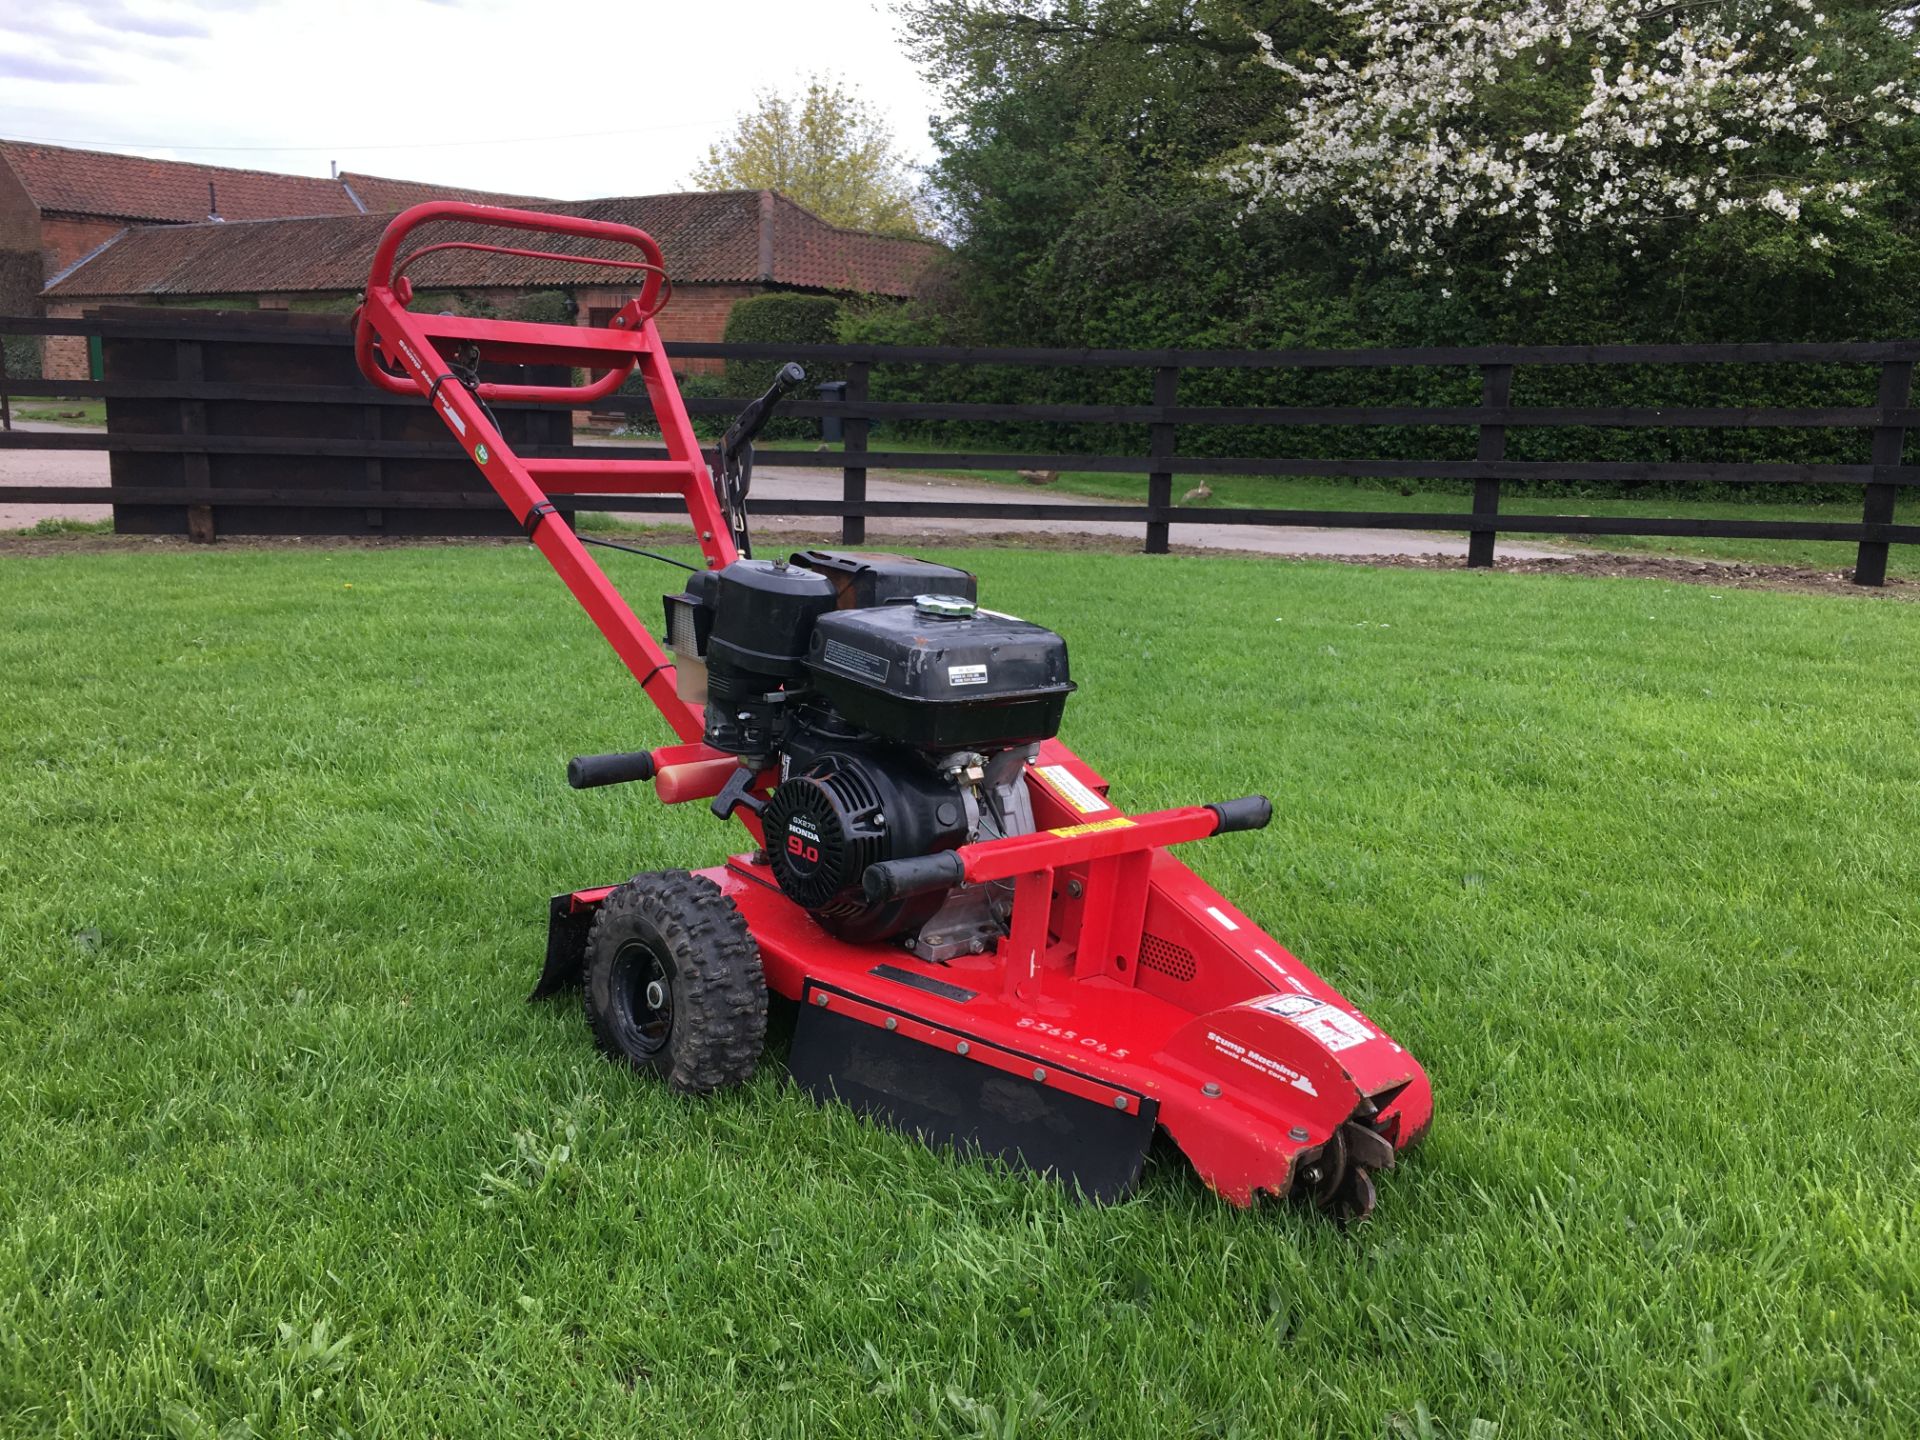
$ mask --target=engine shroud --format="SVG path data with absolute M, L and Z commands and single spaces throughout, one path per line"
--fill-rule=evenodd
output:
M 761 816 L 769 863 L 782 890 L 831 933 L 851 941 L 877 940 L 917 927 L 939 910 L 945 898 L 939 894 L 913 896 L 876 906 L 865 899 L 861 884 L 866 868 L 879 861 L 923 855 L 954 847 L 966 840 L 966 807 L 959 788 L 933 771 L 920 756 L 884 749 L 861 753 L 834 751 L 820 755 L 776 787 Z

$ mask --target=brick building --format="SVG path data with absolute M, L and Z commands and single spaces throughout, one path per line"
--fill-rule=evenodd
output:
M 41 314 L 42 288 L 134 228 L 305 217 L 390 213 L 427 198 L 453 198 L 500 204 L 538 204 L 535 199 L 349 173 L 327 179 L 145 158 L 0 139 L 0 314 Z M 50 341 L 50 356 L 67 375 L 86 373 L 82 341 Z
M 0 312 L 77 316 L 102 305 L 190 305 L 203 308 L 349 310 L 365 281 L 368 262 L 392 213 L 425 199 L 455 199 L 524 206 L 617 221 L 648 230 L 661 245 L 676 292 L 659 325 L 667 341 L 718 341 L 734 304 L 750 296 L 779 291 L 905 297 L 939 252 L 937 245 L 837 228 L 778 193 L 758 190 L 624 197 L 565 203 L 350 173 L 319 179 L 0 141 Z M 530 292 L 564 290 L 579 324 L 604 323 L 633 290 L 633 272 L 454 250 L 429 257 L 409 272 L 419 292 L 442 297 L 442 307 L 510 312 Z M 530 242 L 525 233 L 442 225 L 427 239 L 478 238 L 580 254 L 630 257 L 631 251 L 552 237 Z M 83 340 L 54 337 L 45 348 L 48 378 L 85 378 L 91 365 Z

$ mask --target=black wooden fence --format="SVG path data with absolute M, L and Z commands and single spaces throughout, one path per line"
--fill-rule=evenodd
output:
M 1142 526 L 1148 553 L 1164 553 L 1178 524 L 1311 526 L 1466 532 L 1471 566 L 1491 564 L 1497 534 L 1708 537 L 1837 541 L 1857 544 L 1856 581 L 1883 584 L 1890 544 L 1920 542 L 1920 526 L 1893 523 L 1897 490 L 1920 482 L 1920 468 L 1902 463 L 1905 429 L 1920 423 L 1910 392 L 1920 341 L 1828 344 L 1505 347 L 1339 351 L 1136 351 L 953 347 L 674 345 L 679 357 L 824 363 L 847 376 L 843 399 L 795 401 L 791 414 L 842 418 L 839 449 L 781 451 L 767 463 L 840 471 L 838 496 L 757 502 L 764 513 L 838 518 L 846 543 L 863 543 L 869 517 L 1135 522 Z M 0 380 L 0 425 L 10 396 L 105 397 L 109 434 L 0 433 L 0 448 L 107 450 L 115 457 L 112 488 L 0 485 L 0 502 L 112 503 L 145 527 L 466 533 L 501 528 L 498 499 L 482 488 L 423 405 L 372 390 L 353 372 L 344 318 L 124 309 L 75 322 L 0 318 L 0 334 L 102 335 L 107 359 L 102 381 Z M 1513 406 L 1515 367 L 1838 364 L 1878 366 L 1878 402 L 1871 406 L 1734 407 Z M 1863 497 L 1859 522 L 1504 513 L 1502 485 L 1533 480 L 1638 485 L 1857 486 Z M 1508 460 L 1506 438 L 1513 427 L 1563 428 L 1852 430 L 1872 435 L 1866 463 Z M 1181 406 L 1181 373 L 1200 369 L 1311 370 L 1473 366 L 1483 378 L 1478 406 Z M 1151 404 L 890 403 L 871 398 L 874 369 L 899 365 L 1071 367 L 1151 372 Z M 1465 513 L 1174 507 L 1174 477 L 1210 475 L 1470 480 L 1474 494 Z M 1473 460 L 1234 457 L 1179 454 L 1181 429 L 1200 426 L 1465 427 L 1478 436 Z M 884 501 L 868 498 L 869 471 L 1018 470 L 1143 474 L 1146 504 L 942 500 Z M 1146 427 L 1146 454 L 964 453 L 871 448 L 870 426 L 887 422 L 999 422 Z M 533 455 L 569 454 L 570 430 L 550 412 L 519 412 L 508 437 Z M 674 513 L 677 500 L 599 495 L 574 502 L 601 512 Z M 689 399 L 694 415 L 731 414 L 740 399 Z M 596 407 L 646 411 L 644 397 L 620 397 Z M 138 472 L 142 457 L 166 456 L 173 469 Z M 171 346 L 172 368 L 136 361 Z

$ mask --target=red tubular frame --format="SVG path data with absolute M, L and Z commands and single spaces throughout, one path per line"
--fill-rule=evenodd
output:
M 770 987 L 791 999 L 838 1006 L 858 1020 L 1116 1108 L 1149 1105 L 1209 1185 L 1237 1205 L 1291 1188 L 1296 1168 L 1322 1153 L 1342 1124 L 1363 1123 L 1403 1149 L 1427 1128 L 1432 1095 L 1418 1064 L 1329 986 L 1166 852 L 1166 847 L 1215 835 L 1221 819 L 1200 805 L 1129 817 L 1106 798 L 1106 782 L 1057 740 L 1046 741 L 1028 774 L 1037 832 L 958 848 L 968 883 L 1013 882 L 1011 931 L 990 953 L 957 957 L 941 969 L 965 1003 L 889 978 L 873 947 L 837 942 L 782 893 L 761 851 L 703 872 L 736 901 L 759 945 Z M 668 803 L 712 797 L 738 770 L 737 758 L 704 746 L 702 710 L 678 697 L 672 660 L 554 511 L 548 494 L 680 494 L 709 568 L 732 564 L 738 554 L 653 321 L 666 275 L 657 244 L 642 231 L 611 222 L 438 201 L 398 215 L 382 239 L 356 325 L 356 358 L 370 381 L 388 391 L 426 398 L 657 706 L 681 742 L 654 751 L 656 793 Z M 641 253 L 642 290 L 605 329 L 421 315 L 406 309 L 413 290 L 395 260 L 417 226 L 446 219 L 622 243 Z M 590 404 L 637 370 L 647 387 L 669 459 L 521 460 L 501 438 L 482 401 Z M 582 366 L 600 377 L 580 387 L 480 382 L 472 392 L 451 371 L 443 345 L 475 346 L 484 362 Z M 585 915 L 609 893 L 602 887 L 561 897 L 555 915 Z M 759 821 L 743 808 L 735 811 L 758 845 Z M 778 776 L 756 775 L 752 789 L 764 795 Z
M 645 493 L 679 494 L 685 502 L 708 567 L 720 568 L 738 557 L 651 313 L 663 286 L 664 267 L 658 246 L 646 232 L 616 223 L 454 202 L 431 202 L 405 211 L 390 224 L 375 255 L 365 298 L 356 320 L 356 357 L 369 381 L 394 393 L 431 397 L 438 413 L 683 742 L 698 742 L 704 730 L 701 710 L 678 698 L 671 660 L 566 524 L 550 523 L 550 494 Z M 650 270 L 638 296 L 615 317 L 629 327 L 604 329 L 419 314 L 405 308 L 411 287 L 396 289 L 395 260 L 408 236 L 423 223 L 456 220 L 626 243 L 641 251 Z M 645 384 L 670 458 L 664 461 L 619 459 L 521 460 L 499 435 L 481 401 L 545 402 L 573 406 L 589 403 L 616 388 L 637 367 Z M 448 340 L 477 346 L 484 361 L 579 365 L 606 371 L 601 380 L 581 387 L 482 383 L 472 392 L 456 379 L 439 345 Z M 377 359 L 375 346 L 405 372 L 394 376 Z
M 614 319 L 613 331 L 635 332 L 660 309 L 667 275 L 658 245 L 647 232 L 619 223 L 444 200 L 415 206 L 396 217 L 384 233 L 371 265 L 366 306 L 356 320 L 356 357 L 363 373 L 375 384 L 395 394 L 416 394 L 415 386 L 376 362 L 374 340 L 398 339 L 368 313 L 378 292 L 403 310 L 413 291 L 403 270 L 425 254 L 456 247 L 648 271 L 640 292 Z M 597 382 L 582 386 L 479 385 L 481 400 L 583 405 L 612 394 L 632 371 L 637 356 L 630 349 L 608 341 L 615 337 L 585 330 L 558 345 L 557 326 L 416 315 L 416 321 L 432 321 L 435 336 L 487 343 L 488 358 L 506 362 L 563 364 L 606 371 Z M 450 220 L 619 243 L 641 251 L 642 261 L 575 256 L 472 241 L 441 242 L 418 249 L 396 267 L 396 259 L 408 236 L 421 225 Z

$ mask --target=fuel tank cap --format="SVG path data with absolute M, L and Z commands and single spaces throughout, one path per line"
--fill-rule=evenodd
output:
M 915 609 L 919 614 L 942 618 L 970 618 L 978 611 L 975 602 L 960 596 L 940 594 L 923 594 L 915 597 Z

